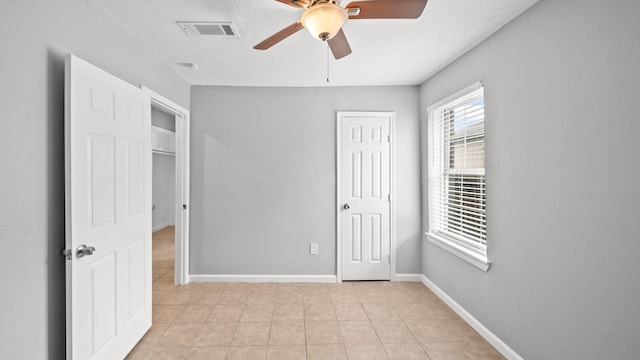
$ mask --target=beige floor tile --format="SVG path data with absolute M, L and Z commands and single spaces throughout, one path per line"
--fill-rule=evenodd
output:
M 239 321 L 245 306 L 246 305 L 237 305 L 223 304 L 219 304 L 214 307 L 212 311 L 207 320 L 207 322 L 235 322 Z
M 272 322 L 269 338 L 269 345 L 305 345 L 305 324 L 301 321 L 296 322 Z
M 384 303 L 388 302 L 388 298 L 383 288 L 377 287 L 365 287 L 363 288 L 356 288 L 356 293 L 361 303 L 365 304 L 366 303 L 375 303 L 384 302 Z M 376 286 L 373 283 L 372 286 Z
M 330 294 L 326 284 L 319 284 L 324 286 L 318 287 L 307 287 L 303 288 L 303 300 L 305 304 L 313 304 L 330 303 L 332 302 Z
M 290 345 L 288 346 L 269 346 L 267 356 L 267 360 L 306 360 L 306 347 L 303 345 Z
M 375 332 L 373 327 L 369 321 L 339 321 L 339 325 L 344 343 L 353 343 L 368 344 L 379 343 L 379 340 Z
M 275 301 L 275 305 L 284 304 L 296 304 L 303 305 L 303 295 L 301 289 L 297 290 L 283 289 L 279 289 L 276 294 Z
M 190 300 L 189 304 L 196 305 L 213 305 L 217 303 L 222 294 L 222 291 L 216 291 L 205 290 L 201 291 L 194 292 L 193 296 Z
M 240 304 L 245 305 L 248 294 L 248 291 L 240 288 L 227 288 L 222 294 L 218 300 L 218 304 Z
M 272 321 L 304 321 L 304 312 L 302 303 L 295 303 L 293 304 L 276 304 L 274 308 L 273 314 Z
M 476 341 L 472 341 L 465 343 L 464 351 L 470 359 L 475 360 L 501 360 L 505 359 L 499 352 L 488 343 L 484 340 L 478 340 Z
M 157 341 L 164 333 L 171 324 L 165 323 L 161 323 L 159 324 L 153 324 L 136 346 L 136 348 L 150 348 L 157 345 Z
M 164 346 L 173 346 L 177 345 L 182 346 L 187 346 L 191 345 L 196 338 L 200 332 L 203 326 L 202 324 L 178 324 L 174 323 L 169 326 L 162 336 L 158 339 L 157 344 Z
M 246 305 L 239 321 L 257 322 L 268 321 L 272 321 L 273 309 L 274 305 L 272 303 L 268 304 Z
M 390 303 L 362 303 L 364 309 L 368 316 L 372 320 L 399 320 L 400 318 Z
M 270 305 L 272 308 L 275 303 L 275 292 L 273 295 L 265 294 L 249 294 L 246 299 L 245 302 L 247 305 L 251 306 Z
M 154 290 L 152 292 L 152 305 L 159 305 L 164 298 L 170 293 L 170 291 Z
M 383 347 L 384 347 L 388 357 L 391 360 L 429 360 L 429 358 L 422 348 L 419 344 L 384 344 Z
M 332 302 L 324 303 L 313 303 L 307 304 L 305 301 L 304 308 L 304 314 L 305 320 L 336 320 L 336 316 L 334 308 Z
M 175 286 L 173 281 L 168 279 L 162 279 L 162 278 L 153 282 L 152 286 L 154 290 L 170 291 L 174 290 Z
M 188 305 L 195 294 L 193 292 L 187 291 L 175 290 L 177 291 L 171 291 L 160 303 L 160 305 Z
M 191 352 L 191 348 L 185 347 L 176 346 L 174 347 L 161 347 L 152 349 L 149 354 L 148 360 L 184 360 L 189 354 Z
M 241 346 L 246 345 L 268 345 L 271 322 L 239 322 L 236 332 L 233 338 L 232 345 L 237 345 Z
M 152 265 L 153 268 L 160 268 L 173 269 L 174 267 L 174 260 L 172 259 L 167 260 L 157 259 L 154 258 Z
M 423 349 L 427 354 L 431 360 L 471 360 L 465 352 L 465 343 L 459 342 L 455 343 L 438 343 L 422 344 Z
M 191 348 L 191 352 L 187 356 L 185 360 L 223 360 L 226 358 L 228 347 L 224 346 L 222 347 L 195 347 Z
M 306 340 L 307 344 L 338 344 L 343 343 L 341 332 L 337 321 L 306 321 L 305 324 Z
M 412 303 L 408 304 L 393 304 L 394 309 L 399 316 L 403 320 L 424 320 L 433 318 L 432 312 L 427 304 L 421 304 Z
M 137 345 L 125 358 L 124 360 L 148 360 L 152 349 L 148 348 L 139 348 Z
M 342 303 L 360 303 L 359 299 L 354 290 L 350 288 L 337 288 L 330 290 L 330 294 L 333 304 Z
M 226 360 L 265 360 L 267 355 L 267 346 L 231 346 L 228 351 Z
M 167 268 L 153 268 L 152 271 L 152 280 L 157 280 L 161 278 L 167 273 L 171 271 L 173 269 Z
M 461 324 L 456 323 L 456 321 L 431 319 L 432 320 L 406 320 L 405 323 L 418 342 L 423 343 L 460 342 L 470 340 L 471 333 Z
M 212 311 L 213 306 L 209 305 L 187 305 L 174 321 L 174 323 L 202 323 L 206 322 L 209 316 Z
M 195 346 L 227 346 L 231 344 L 238 325 L 238 322 L 228 322 L 224 323 L 220 322 L 214 323 L 207 323 L 203 325 L 199 333 L 192 343 Z
M 346 349 L 349 360 L 389 360 L 382 345 L 380 344 L 345 344 Z
M 318 283 L 194 283 L 174 287 L 172 274 L 174 266 L 174 228 L 167 228 L 153 234 L 153 326 L 128 356 L 128 360 L 168 360 L 237 359 L 274 359 L 318 358 L 339 359 L 349 357 L 353 359 L 425 358 L 428 350 L 434 359 L 488 360 L 504 358 L 422 283 L 371 281 L 328 284 Z M 422 348 L 418 349 L 412 339 L 420 341 Z
M 337 320 L 369 320 L 369 319 L 364 309 L 360 303 L 335 303 L 334 308 L 336 315 Z
M 159 305 L 157 306 L 153 306 L 152 311 L 152 320 L 153 324 L 168 323 L 172 323 L 178 316 L 182 312 L 184 308 L 183 306 L 176 306 L 172 305 L 168 306 Z
M 159 278 L 161 279 L 165 279 L 170 281 L 174 281 L 175 280 L 173 271 L 167 271 Z M 167 269 L 170 270 L 172 269 Z
M 405 325 L 403 321 L 397 320 L 371 320 L 372 324 L 380 340 L 384 344 L 400 344 L 415 343 L 416 341 L 412 334 Z
M 343 344 L 333 344 L 331 345 L 307 345 L 307 360 L 347 360 L 347 355 Z

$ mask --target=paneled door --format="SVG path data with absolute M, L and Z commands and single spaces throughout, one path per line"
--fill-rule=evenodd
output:
M 65 108 L 66 244 L 66 270 L 67 342 L 66 359 L 71 360 L 102 359 L 123 359 L 151 326 L 151 146 L 150 98 L 139 89 L 72 55 L 66 56 Z
M 390 130 L 394 114 L 386 112 L 338 112 L 337 120 L 338 142 L 338 244 L 341 254 L 342 280 L 389 280 L 391 276 L 391 135 Z

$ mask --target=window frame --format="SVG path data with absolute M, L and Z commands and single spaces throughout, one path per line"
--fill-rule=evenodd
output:
M 484 167 L 480 169 L 464 169 L 460 170 L 452 169 L 446 164 L 444 153 L 450 151 L 448 143 L 444 136 L 438 137 L 437 142 L 434 136 L 434 121 L 443 119 L 435 115 L 436 111 L 441 110 L 449 105 L 453 106 L 456 102 L 477 92 L 482 90 L 483 106 L 483 113 L 485 108 L 484 86 L 482 82 L 478 82 L 427 107 L 427 123 L 426 130 L 428 159 L 427 164 L 428 173 L 427 182 L 429 220 L 429 229 L 425 234 L 429 242 L 479 268 L 484 271 L 488 271 L 490 264 L 487 253 L 487 244 L 485 238 L 485 244 L 476 241 L 448 236 L 446 232 L 435 229 L 432 223 L 432 215 L 433 207 L 441 204 L 433 205 L 431 194 L 434 179 L 432 172 L 437 171 L 436 175 L 444 177 L 446 171 L 449 175 L 456 174 L 463 176 L 481 176 L 484 183 L 484 203 L 485 217 L 484 224 L 486 233 L 486 154 L 483 154 Z M 439 179 L 440 183 L 436 185 L 443 194 L 449 194 L 448 189 L 441 189 L 445 186 L 443 181 Z M 483 142 L 486 137 L 484 136 L 485 118 L 483 114 L 482 126 L 483 130 Z M 443 155 L 442 159 L 435 161 L 435 154 Z M 436 142 L 439 148 L 436 152 Z

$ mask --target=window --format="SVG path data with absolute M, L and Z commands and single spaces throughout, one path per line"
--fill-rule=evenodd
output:
M 431 242 L 484 270 L 488 270 L 489 264 L 487 257 L 485 172 L 484 101 L 484 88 L 480 82 L 460 92 L 429 107 L 428 112 L 428 157 L 429 230 L 427 236 Z

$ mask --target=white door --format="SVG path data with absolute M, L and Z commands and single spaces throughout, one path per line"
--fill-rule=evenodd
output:
M 151 160 L 150 99 L 141 90 L 72 55 L 66 56 L 65 108 L 66 244 L 67 359 L 79 360 L 92 359 L 123 359 L 151 326 Z M 87 247 L 84 253 L 80 250 L 83 245 Z
M 338 212 L 339 244 L 342 260 L 342 280 L 389 280 L 391 276 L 391 251 L 390 160 L 390 131 L 393 113 L 338 112 L 338 161 L 339 165 L 338 176 Z

